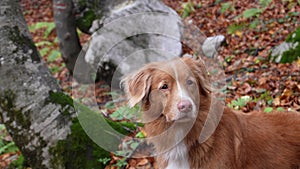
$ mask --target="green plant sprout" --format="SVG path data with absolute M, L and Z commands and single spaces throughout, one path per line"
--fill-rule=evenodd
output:
M 191 13 L 195 11 L 195 7 L 194 9 L 195 4 L 190 0 L 187 2 L 182 4 L 183 11 L 182 14 L 182 18 L 185 18 L 189 16 L 190 14 Z
M 43 58 L 45 58 L 47 62 L 49 65 L 50 70 L 53 74 L 58 72 L 65 67 L 65 64 L 63 63 L 59 65 L 55 64 L 50 64 L 52 63 L 58 61 L 60 58 L 61 60 L 61 53 L 57 47 L 58 42 L 58 38 L 57 37 L 53 40 L 55 41 L 44 40 L 36 43 L 35 45 L 40 48 L 39 52 Z M 29 26 L 30 33 L 31 32 L 35 32 L 41 29 L 45 29 L 43 37 L 45 39 L 49 38 L 50 34 L 54 31 L 55 27 L 55 23 L 53 22 L 39 22 Z
M 44 33 L 44 38 L 47 38 L 55 28 L 55 23 L 53 22 L 38 22 L 29 26 L 29 30 L 30 32 L 34 32 L 40 29 L 42 29 L 46 28 L 45 32 Z
M 252 97 L 248 96 L 243 96 L 235 100 L 232 100 L 231 103 L 228 104 L 229 107 L 234 109 L 238 110 L 242 107 L 246 106 L 248 102 L 252 101 L 253 100 Z
M 128 165 L 127 158 L 125 157 L 117 161 L 117 163 L 112 166 L 117 166 L 118 169 L 120 169 Z
M 106 157 L 104 158 L 100 158 L 98 161 L 104 165 L 105 165 L 112 160 L 110 159 L 112 158 Z
M 130 106 L 125 105 L 121 107 L 120 107 L 114 112 L 110 115 L 111 118 L 115 120 L 132 120 L 136 121 L 140 119 L 141 119 L 141 111 L 139 106 L 135 106 L 132 108 L 128 107 Z
M 222 3 L 221 6 L 221 13 L 225 13 L 227 11 L 234 11 L 235 9 L 234 2 L 224 2 L 226 3 Z

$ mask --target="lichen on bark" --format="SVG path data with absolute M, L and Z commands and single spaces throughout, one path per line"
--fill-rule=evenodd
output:
M 15 46 L 16 47 L 12 53 L 22 52 L 26 53 L 29 51 L 33 53 L 33 54 L 29 55 L 31 56 L 31 60 L 35 62 L 41 62 L 41 58 L 39 56 L 38 51 L 34 43 L 29 36 L 28 38 L 26 34 L 24 31 L 25 30 L 20 30 L 20 27 L 16 26 L 13 26 L 5 25 L 1 27 L 2 31 L 7 33 L 7 36 L 8 38 Z M 19 61 L 23 62 L 27 61 L 27 58 L 23 56 L 21 60 L 19 57 L 16 57 L 16 59 L 20 59 L 15 61 L 19 62 Z M 9 47 L 8 45 L 7 47 Z
M 2 95 L 0 92 L 0 112 L 2 115 L 1 123 L 7 124 L 6 125 L 6 127 L 9 133 L 13 134 L 13 139 L 16 145 L 22 150 L 26 149 L 29 151 L 23 151 L 24 156 L 26 156 L 26 160 L 30 161 L 31 165 L 33 163 L 37 165 L 38 166 L 44 166 L 40 163 L 44 160 L 40 160 L 39 158 L 42 158 L 42 152 L 40 151 L 35 151 L 40 149 L 34 147 L 34 151 L 30 151 L 31 148 L 29 143 L 33 140 L 37 140 L 35 145 L 34 146 L 36 147 L 41 146 L 45 144 L 43 139 L 39 136 L 32 133 L 24 134 L 24 131 L 30 130 L 31 123 L 28 119 L 28 118 L 24 116 L 24 114 L 23 110 L 16 107 L 15 105 L 16 93 L 15 93 L 11 90 L 7 90 L 2 93 Z

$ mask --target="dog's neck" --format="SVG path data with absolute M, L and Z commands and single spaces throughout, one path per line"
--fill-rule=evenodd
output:
M 186 137 L 184 141 L 187 147 L 188 152 L 189 162 L 191 168 L 199 168 L 200 165 L 202 169 L 203 168 L 219 168 L 213 165 L 217 164 L 213 161 L 219 161 L 224 163 L 222 168 L 228 168 L 225 163 L 225 161 L 236 161 L 235 157 L 238 157 L 240 152 L 240 147 L 242 140 L 242 135 L 240 130 L 241 128 L 238 118 L 231 110 L 225 107 L 224 112 L 220 121 L 214 132 L 205 142 L 201 142 L 199 137 L 199 133 L 200 133 L 204 123 L 195 123 L 194 126 Z M 201 121 L 200 118 L 203 119 L 200 114 L 197 121 Z M 208 166 L 203 166 L 203 164 L 212 164 Z M 225 153 L 220 155 L 220 153 L 220 152 Z M 220 166 L 219 162 L 217 166 Z M 216 154 L 219 154 L 217 157 Z M 225 159 L 221 159 L 221 157 Z M 230 123 L 230 125 L 227 124 Z
M 201 166 L 211 160 L 212 158 L 207 156 L 207 154 L 214 154 L 214 151 L 218 151 L 224 147 L 228 147 L 233 150 L 237 153 L 237 147 L 235 147 L 236 143 L 230 141 L 230 140 L 223 142 L 229 145 L 219 145 L 216 140 L 225 138 L 223 136 L 225 132 L 228 136 L 236 137 L 236 131 L 231 131 L 231 128 L 226 127 L 225 123 L 229 123 L 230 119 L 236 118 L 233 113 L 229 112 L 230 110 L 225 109 L 224 113 L 220 122 L 214 133 L 206 140 L 203 142 L 200 141 L 200 134 L 203 127 L 207 118 L 210 107 L 210 98 L 209 101 L 206 97 L 207 102 L 199 106 L 199 111 L 195 122 L 193 126 L 186 136 L 182 136 L 182 132 L 184 132 L 179 129 L 185 124 L 173 128 L 173 129 L 166 133 L 166 137 L 164 137 L 164 140 L 159 140 L 153 141 L 156 151 L 164 153 L 158 156 L 157 161 L 158 165 L 161 168 L 171 169 L 172 168 L 186 168 L 184 169 L 195 168 Z M 164 132 L 168 129 L 174 124 L 170 123 L 166 123 L 162 117 L 150 123 L 145 125 L 145 129 L 149 137 L 159 135 Z M 172 139 L 178 137 L 185 138 L 178 143 L 175 144 Z M 165 148 L 172 144 L 176 146 L 166 151 L 165 152 Z M 222 152 L 231 152 L 229 150 Z M 234 125 L 239 125 L 237 124 L 231 124 Z M 228 155 L 224 155 L 225 157 Z
M 164 154 L 163 157 L 167 162 L 166 169 L 170 169 L 179 168 L 189 169 L 190 168 L 188 154 L 188 150 L 186 145 L 184 142 L 180 142 L 173 148 L 169 151 Z

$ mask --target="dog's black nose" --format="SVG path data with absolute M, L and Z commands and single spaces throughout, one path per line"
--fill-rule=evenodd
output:
M 177 105 L 178 110 L 183 113 L 186 113 L 192 110 L 192 103 L 188 100 L 181 100 Z

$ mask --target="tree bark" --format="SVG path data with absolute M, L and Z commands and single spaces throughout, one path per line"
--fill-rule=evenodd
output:
M 76 29 L 76 25 L 75 18 L 73 10 L 73 5 L 72 0 L 53 0 L 54 17 L 56 26 L 56 30 L 59 41 L 60 51 L 62 52 L 62 56 L 67 68 L 70 72 L 72 75 L 74 68 L 75 64 L 78 56 L 81 50 L 81 47 L 78 35 Z
M 32 168 L 37 169 L 52 168 L 56 169 L 65 168 L 101 168 L 101 164 L 96 160 L 109 154 L 92 142 L 81 127 L 76 117 L 72 99 L 62 92 L 55 78 L 53 78 L 33 43 L 20 7 L 19 1 L 15 0 L 2 0 L 0 3 L 0 92 L 0 106 L 1 122 L 4 123 L 15 143 L 20 149 L 27 162 Z M 69 42 L 71 40 L 64 38 L 65 42 Z M 65 45 L 63 50 L 67 49 Z

